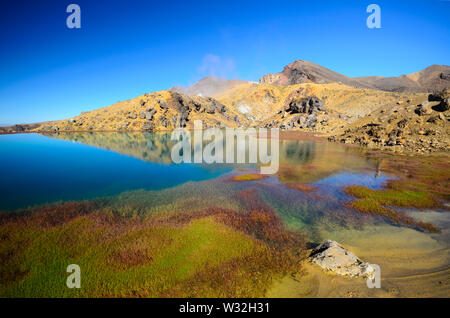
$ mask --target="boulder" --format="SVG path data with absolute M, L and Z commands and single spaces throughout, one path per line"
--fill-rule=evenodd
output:
M 438 102 L 440 103 L 432 107 L 435 111 L 443 112 L 449 110 L 450 108 L 450 88 L 445 88 L 444 90 L 431 94 L 429 94 L 428 99 L 430 101 Z
M 156 112 L 156 110 L 152 108 L 148 108 L 146 111 L 142 112 L 141 111 L 142 115 L 140 113 L 140 117 L 143 118 L 144 118 L 148 120 L 153 120 L 153 117 Z
M 163 100 L 159 99 L 157 99 L 157 101 L 159 105 L 162 110 L 168 110 L 169 108 L 168 104 Z
M 311 261 L 327 271 L 330 271 L 336 274 L 353 277 L 372 277 L 375 273 L 375 268 L 368 263 L 361 260 L 352 253 L 334 241 L 328 240 L 315 248 L 310 255 L 310 259 Z
M 403 119 L 401 120 L 397 123 L 397 126 L 400 128 L 405 128 L 408 122 L 408 120 L 407 119 Z
M 166 128 L 169 126 L 169 122 L 165 116 L 163 115 L 159 117 L 159 118 L 161 125 L 162 126 Z
M 178 114 L 176 122 L 176 127 L 182 128 L 186 127 L 186 123 L 188 120 L 189 113 L 185 112 Z
M 312 113 L 307 116 L 303 124 L 304 127 L 309 128 L 315 128 L 316 125 L 318 120 L 317 115 L 314 113 Z
M 145 122 L 143 126 L 142 125 L 142 130 L 151 131 L 154 129 L 154 124 L 151 122 Z
M 415 110 L 414 112 L 418 115 L 421 116 L 426 115 L 432 113 L 432 110 L 426 107 L 422 104 L 419 104 Z
M 286 108 L 285 111 L 291 114 L 302 113 L 307 114 L 311 114 L 319 111 L 323 111 L 325 109 L 323 108 L 324 104 L 323 101 L 322 101 L 318 98 L 314 96 L 310 96 L 312 97 L 306 97 L 298 99 L 295 99 L 290 102 Z
M 117 128 L 120 130 L 121 129 L 125 129 L 131 124 L 129 123 L 131 122 L 127 121 L 125 122 Z
M 226 110 L 226 106 L 220 103 L 214 99 L 209 97 L 205 98 L 207 101 L 207 103 L 205 107 L 206 112 L 210 114 L 219 113 L 223 114 Z

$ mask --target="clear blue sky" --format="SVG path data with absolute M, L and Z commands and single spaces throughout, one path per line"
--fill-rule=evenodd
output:
M 330 1 L 274 0 L 179 1 L 59 0 L 0 1 L 0 124 L 23 123 L 67 118 L 89 110 L 176 85 L 189 85 L 204 76 L 212 74 L 229 78 L 239 78 L 256 81 L 261 75 L 282 70 L 283 66 L 297 59 L 308 60 L 349 76 L 383 75 L 390 76 L 412 73 L 433 64 L 450 64 L 450 1 L 440 0 L 418 1 L 378 1 Z M 381 6 L 382 29 L 367 29 L 366 24 L 366 8 L 371 2 Z M 75 2 L 81 6 L 81 29 L 67 29 L 66 24 L 66 6 Z

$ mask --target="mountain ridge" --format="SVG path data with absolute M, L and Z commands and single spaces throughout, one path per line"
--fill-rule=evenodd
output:
M 424 69 L 414 73 L 392 77 L 375 76 L 355 77 L 350 77 L 339 73 L 312 62 L 301 60 L 297 60 L 283 67 L 283 71 L 276 73 L 270 73 L 263 76 L 259 79 L 259 83 L 265 83 L 285 86 L 303 83 L 311 83 L 326 84 L 335 82 L 359 88 L 368 88 L 394 92 L 431 92 L 441 90 L 450 86 L 450 66 L 433 64 Z

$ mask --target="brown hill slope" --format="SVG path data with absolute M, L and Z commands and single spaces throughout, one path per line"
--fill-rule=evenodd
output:
M 287 86 L 264 84 L 255 84 L 249 83 L 235 88 L 214 97 L 221 103 L 228 107 L 241 117 L 241 122 L 253 126 L 282 127 L 286 129 L 295 129 L 301 126 L 290 122 L 302 114 L 297 112 L 285 111 L 290 105 L 304 98 L 315 96 L 324 103 L 324 111 L 318 113 L 318 124 L 303 128 L 309 131 L 328 133 L 360 118 L 381 107 L 394 107 L 398 101 L 422 102 L 427 98 L 426 94 L 387 92 L 378 90 L 358 88 L 335 83 L 325 84 L 306 83 Z M 326 120 L 321 124 L 322 119 Z
M 284 67 L 283 71 L 279 73 L 267 74 L 259 79 L 260 83 L 274 84 L 279 85 L 291 85 L 303 83 L 315 83 L 319 84 L 334 83 L 340 83 L 356 87 L 371 87 L 369 86 L 349 77 L 336 72 L 311 62 L 302 60 L 298 60 Z
M 264 84 L 249 83 L 240 85 L 214 97 L 189 96 L 169 91 L 162 91 L 144 95 L 89 112 L 85 112 L 76 117 L 65 120 L 49 122 L 37 127 L 36 131 L 159 131 L 182 127 L 192 128 L 194 120 L 201 119 L 206 127 L 249 127 L 278 127 L 286 129 L 304 129 L 328 134 L 352 122 L 381 107 L 392 107 L 400 100 L 407 100 L 420 102 L 427 98 L 425 94 L 384 92 L 379 90 L 357 88 L 336 83 L 324 84 L 307 83 L 287 86 Z M 308 110 L 298 111 L 294 109 L 309 98 L 313 103 L 312 97 L 319 99 L 324 105 L 317 118 L 311 118 L 313 122 L 304 126 L 295 120 L 312 114 L 307 114 Z
M 432 65 L 421 71 L 407 75 L 404 75 L 396 77 L 360 77 L 354 78 L 360 82 L 377 89 L 392 91 L 406 91 L 429 92 L 437 90 L 441 90 L 447 87 L 450 87 L 450 66 L 442 65 Z
M 50 131 L 54 132 L 61 131 L 152 131 L 169 130 L 180 127 L 193 128 L 193 121 L 198 119 L 202 120 L 205 127 L 219 127 L 223 126 L 234 127 L 239 126 L 239 117 L 229 108 L 210 97 L 188 96 L 174 92 L 166 91 L 154 92 L 156 93 L 147 94 L 125 101 L 118 102 L 112 105 L 88 112 L 84 112 L 78 116 L 65 120 L 48 122 L 34 130 L 37 131 Z
M 444 65 L 433 65 L 425 69 L 415 73 L 394 77 L 371 76 L 367 77 L 358 77 L 352 78 L 333 71 L 311 62 L 301 60 L 297 60 L 284 68 L 281 73 L 268 74 L 260 78 L 259 82 L 264 83 L 280 85 L 290 85 L 302 83 L 317 83 L 321 84 L 328 83 L 340 83 L 351 86 L 361 88 L 368 88 L 398 92 L 429 92 L 442 89 L 450 86 L 450 66 Z

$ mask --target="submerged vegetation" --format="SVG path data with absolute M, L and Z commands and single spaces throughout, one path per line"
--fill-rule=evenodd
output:
M 349 202 L 349 207 L 366 214 L 383 216 L 395 224 L 401 225 L 405 225 L 422 230 L 436 233 L 441 231 L 437 227 L 430 223 L 419 221 L 417 221 L 411 217 L 400 211 L 395 211 L 391 208 L 385 207 L 378 201 L 375 199 L 367 198 L 359 199 L 350 203 Z
M 317 190 L 317 188 L 313 186 L 308 184 L 294 183 L 287 183 L 286 185 L 290 188 L 300 190 L 298 191 L 311 192 Z
M 326 143 L 280 142 L 281 157 L 279 174 L 269 177 L 256 173 L 254 168 L 237 168 L 231 173 L 200 182 L 191 181 L 161 190 L 138 189 L 87 201 L 48 204 L 0 215 L 0 297 L 266 297 L 276 281 L 282 282 L 287 277 L 304 278 L 303 263 L 308 249 L 339 232 L 357 232 L 365 236 L 366 226 L 404 226 L 425 232 L 439 232 L 438 226 L 417 220 L 397 208 L 436 208 L 444 210 L 449 199 L 450 164 L 447 157 L 414 158 L 372 154 L 366 158 L 357 152 Z M 167 153 L 163 139 L 131 139 L 124 153 L 155 162 L 163 162 Z M 67 269 L 68 264 L 78 264 L 81 269 L 81 289 L 66 288 Z M 138 155 L 131 152 L 147 149 L 146 141 L 154 145 L 156 140 L 160 144 L 153 154 Z M 360 184 L 346 187 L 344 192 L 356 198 L 351 203 L 341 190 L 343 184 Z M 398 179 L 389 179 L 386 174 L 395 174 Z M 407 229 L 401 229 L 419 235 L 428 235 Z M 374 165 L 378 161 L 377 173 L 373 177 Z M 384 188 L 377 190 L 387 180 Z M 114 134 L 113 138 L 125 136 Z M 383 177 L 377 178 L 381 170 Z M 371 179 L 365 184 L 364 178 Z
M 249 174 L 246 174 L 233 176 L 231 180 L 234 181 L 249 181 L 262 180 L 265 176 L 261 174 L 253 173 Z
M 3 217 L 0 228 L 0 296 L 5 297 L 234 297 L 262 297 L 273 280 L 289 273 L 301 271 L 300 262 L 303 256 L 304 240 L 300 234 L 285 229 L 279 218 L 272 210 L 259 203 L 252 191 L 242 191 L 235 196 L 246 209 L 230 210 L 214 207 L 193 213 L 173 213 L 142 216 L 121 216 L 109 211 L 106 203 L 72 202 L 45 206 L 33 211 L 25 211 L 19 216 Z M 78 264 L 82 271 L 82 289 L 68 289 L 65 284 L 67 276 L 65 269 L 70 264 Z
M 375 190 L 362 186 L 357 185 L 345 187 L 345 193 L 353 196 L 359 199 L 349 203 L 349 206 L 363 213 L 383 216 L 387 218 L 395 224 L 403 224 L 412 227 L 431 232 L 439 232 L 438 228 L 432 224 L 415 220 L 404 213 L 400 211 L 395 211 L 390 207 L 413 208 L 419 209 L 434 208 L 447 209 L 441 201 L 448 201 L 450 193 L 450 162 L 447 157 L 437 156 L 432 156 L 425 158 L 408 156 L 392 158 L 379 153 L 380 166 L 381 170 L 390 173 L 394 173 L 399 177 L 389 181 L 384 189 L 379 190 Z

